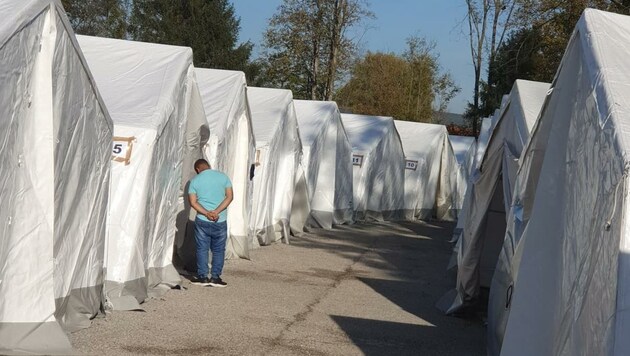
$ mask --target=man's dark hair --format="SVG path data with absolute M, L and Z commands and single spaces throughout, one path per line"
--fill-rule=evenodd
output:
M 208 162 L 204 159 L 198 159 L 194 164 L 194 169 L 196 170 L 200 169 L 201 166 L 204 165 L 210 166 Z

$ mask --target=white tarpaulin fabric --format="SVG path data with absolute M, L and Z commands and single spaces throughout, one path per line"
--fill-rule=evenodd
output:
M 342 120 L 353 150 L 353 189 L 355 216 L 355 220 L 399 220 L 404 218 L 404 210 L 405 158 L 400 137 L 395 127 L 393 118 L 388 117 L 348 114 L 342 114 Z
M 71 331 L 89 326 L 91 318 L 98 314 L 101 304 L 103 258 L 113 124 L 102 103 L 60 3 L 48 0 L 13 0 L 0 2 L 0 133 L 2 144 L 0 151 L 0 199 L 4 207 L 0 210 L 0 354 L 67 354 L 73 352 L 63 329 Z
M 253 185 L 250 175 L 250 166 L 254 163 L 255 145 L 246 93 L 246 81 L 244 72 L 195 68 L 196 77 L 205 113 L 209 132 L 201 135 L 204 139 L 204 156 L 213 168 L 223 172 L 229 176 L 233 186 L 234 198 L 228 209 L 228 241 L 226 247 L 226 258 L 249 258 L 249 250 L 252 238 L 249 227 L 249 218 L 251 213 Z M 188 226 L 187 233 L 178 228 L 178 254 L 187 269 L 196 272 L 196 262 L 193 224 L 196 215 L 189 205 L 188 200 L 185 196 L 182 202 L 185 206 L 181 219 L 183 224 Z
M 494 129 L 494 124 L 498 121 L 499 111 L 497 111 L 493 117 L 483 118 L 477 142 L 477 147 L 476 151 L 473 165 L 473 169 L 471 172 L 471 178 L 478 166 L 481 163 L 487 149 L 491 134 Z
M 306 222 L 308 226 L 330 229 L 333 224 L 342 224 L 352 222 L 353 211 L 352 206 L 352 149 L 344 128 L 336 102 L 294 100 L 304 153 L 303 158 L 307 184 L 310 209 Z
M 493 280 L 492 293 L 511 294 L 512 298 L 503 299 L 503 308 L 509 308 L 507 322 L 495 318 L 489 326 L 489 338 L 498 337 L 498 342 L 491 345 L 491 354 L 515 355 L 630 355 L 630 284 L 629 201 L 628 168 L 630 128 L 630 105 L 628 101 L 630 77 L 630 17 L 587 9 L 578 23 L 554 82 L 553 89 L 538 122 L 520 168 L 512 208 L 512 228 L 506 235 L 505 244 L 516 244 L 509 249 L 504 245 L 503 253 L 509 253 L 507 288 Z M 505 337 L 500 345 L 501 324 L 505 324 Z
M 457 248 L 457 281 L 455 291 L 448 294 L 439 303 L 439 308 L 448 313 L 452 313 L 469 304 L 477 302 L 480 286 L 489 287 L 503 242 L 506 226 L 506 211 L 508 211 L 521 153 L 529 138 L 530 132 L 535 123 L 549 88 L 549 84 L 520 80 L 516 80 L 507 102 L 503 107 L 491 133 L 489 141 L 481 162 L 477 162 L 477 168 L 471 182 L 470 205 L 465 208 L 464 224 Z
M 299 177 L 299 166 L 302 154 L 302 148 L 292 94 L 289 90 L 247 87 L 247 97 L 249 102 L 254 135 L 256 142 L 256 166 L 254 178 L 254 187 L 252 213 L 250 223 L 254 238 L 252 242 L 254 246 L 270 244 L 283 238 L 287 243 L 290 235 L 290 223 L 293 200 L 296 189 L 296 177 Z M 304 211 L 308 211 L 308 207 L 300 207 Z M 305 198 L 303 204 L 307 203 Z
M 474 137 L 464 136 L 449 135 L 449 139 L 453 148 L 458 164 L 457 190 L 458 194 L 458 210 L 461 211 L 465 197 L 466 191 L 468 187 L 468 184 L 473 167 L 477 146 L 476 141 Z
M 199 140 L 186 141 L 197 136 L 205 119 L 195 79 L 191 48 L 82 36 L 77 36 L 114 123 L 114 136 L 111 190 L 105 260 L 105 294 L 107 307 L 117 309 L 136 309 L 146 298 L 160 295 L 170 288 L 180 283 L 180 277 L 172 264 L 178 202 L 183 197 L 182 176 L 191 177 L 192 165 L 183 168 L 185 155 L 200 157 Z
M 400 136 L 405 156 L 404 211 L 406 220 L 427 219 L 435 217 L 440 220 L 454 220 L 456 216 L 457 198 L 457 180 L 458 170 L 457 161 L 448 138 L 448 132 L 445 126 L 433 124 L 394 120 L 395 126 Z
M 449 270 L 457 265 L 457 251 L 460 249 L 461 245 L 460 237 L 463 230 L 465 220 L 467 215 L 466 211 L 470 208 L 472 191 L 472 178 L 479 175 L 477 162 L 481 160 L 483 157 L 489 141 L 491 132 L 495 121 L 495 117 L 499 117 L 497 112 L 494 117 L 483 118 L 478 137 L 474 153 L 464 196 L 462 207 L 459 213 L 456 227 L 453 232 L 453 237 L 451 241 L 456 243 L 451 261 L 448 266 Z

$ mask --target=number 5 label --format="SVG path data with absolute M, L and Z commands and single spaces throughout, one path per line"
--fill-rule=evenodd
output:
M 133 142 L 135 141 L 135 137 L 117 137 L 113 137 L 112 154 L 113 152 L 112 160 L 116 162 L 120 162 L 126 164 L 124 165 L 129 165 L 133 146 Z

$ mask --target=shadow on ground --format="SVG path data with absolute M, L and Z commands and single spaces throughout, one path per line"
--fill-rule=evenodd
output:
M 362 264 L 385 272 L 385 278 L 362 277 L 360 271 L 352 276 L 405 311 L 427 322 L 429 325 L 408 324 L 383 320 L 375 320 L 337 315 L 329 315 L 365 355 L 485 355 L 485 333 L 479 318 L 464 319 L 445 316 L 434 305 L 448 291 L 453 288 L 455 275 L 445 271 L 453 248 L 449 242 L 454 224 L 441 222 L 425 223 L 397 222 L 365 225 L 343 226 L 336 231 L 317 231 L 317 238 L 308 237 L 293 240 L 294 246 L 321 249 L 348 258 L 355 258 L 361 251 L 370 250 L 361 260 Z M 352 245 L 345 242 L 352 241 Z

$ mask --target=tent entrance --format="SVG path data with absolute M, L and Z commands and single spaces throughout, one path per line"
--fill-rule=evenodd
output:
M 491 200 L 484 219 L 481 230 L 484 243 L 481 255 L 479 271 L 480 275 L 480 286 L 489 288 L 492 280 L 492 278 L 503 243 L 507 226 L 506 221 L 506 216 L 503 187 L 501 183 L 503 178 L 501 173 L 495 185 Z

